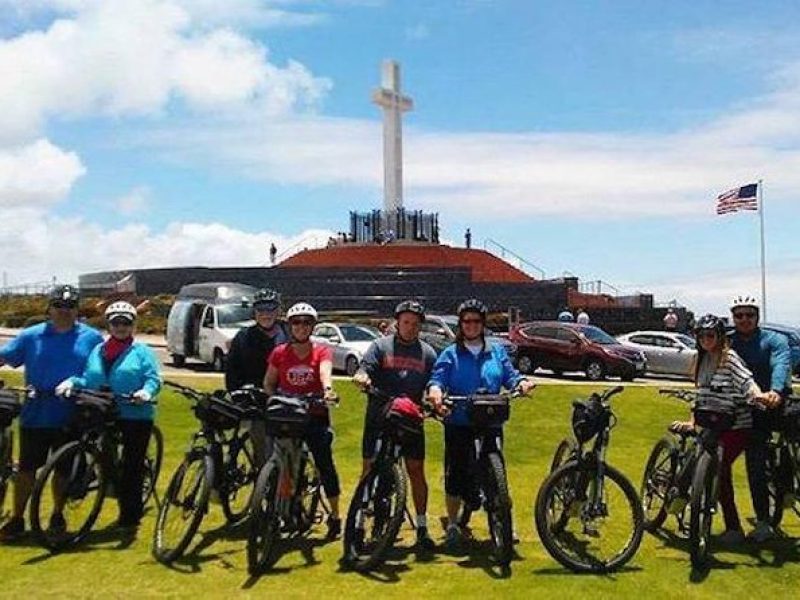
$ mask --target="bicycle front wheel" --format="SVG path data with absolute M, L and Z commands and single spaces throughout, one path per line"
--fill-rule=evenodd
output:
M 706 565 L 711 552 L 711 530 L 713 518 L 717 502 L 717 466 L 715 458 L 708 452 L 704 452 L 698 461 L 693 480 L 690 502 L 690 529 L 689 533 L 691 562 L 694 568 L 701 568 Z
M 388 549 L 392 546 L 402 524 L 404 515 L 407 487 L 404 471 L 397 462 L 390 465 L 374 465 L 356 487 L 348 512 L 343 540 L 344 558 L 347 564 L 357 571 L 364 572 L 374 569 L 382 563 Z
M 577 451 L 577 447 L 574 441 L 567 438 L 563 438 L 557 447 L 552 460 L 550 469 L 550 473 L 555 471 L 569 461 L 573 460 Z
M 492 452 L 488 457 L 489 472 L 486 487 L 488 526 L 492 540 L 495 561 L 501 566 L 506 567 L 510 564 L 513 552 L 513 540 L 511 506 L 511 502 L 509 494 L 505 469 L 502 459 L 498 453 Z
M 310 457 L 304 457 L 302 460 L 300 478 L 298 482 L 298 507 L 299 513 L 298 528 L 301 533 L 308 531 L 314 524 L 322 522 L 325 512 L 325 504 L 323 500 L 323 492 L 319 475 L 315 465 Z
M 12 451 L 13 453 L 13 432 L 9 427 L 4 430 L 0 430 L 0 524 L 4 521 L 7 515 L 8 511 L 6 507 L 6 499 L 9 495 L 8 492 L 10 482 L 14 474 L 14 469 Z
M 667 436 L 658 441 L 652 450 L 646 464 L 640 491 L 644 516 L 644 528 L 649 531 L 656 531 L 665 522 L 667 515 L 667 496 L 671 488 L 675 485 L 677 466 L 676 457 L 678 450 L 674 441 Z
M 159 428 L 154 425 L 151 433 L 146 452 L 145 459 L 144 477 L 142 491 L 142 502 L 144 507 L 151 497 L 155 497 L 158 504 L 158 499 L 156 495 L 156 486 L 162 464 L 164 443 L 163 435 Z
M 278 504 L 279 500 L 279 481 L 281 473 L 280 464 L 275 460 L 269 460 L 260 471 L 252 498 L 250 510 L 250 528 L 247 545 L 248 572 L 254 576 L 263 572 L 273 564 L 277 558 L 276 547 L 280 537 L 281 522 Z
M 255 452 L 252 440 L 249 433 L 244 433 L 239 439 L 239 443 L 231 448 L 223 467 L 223 479 L 220 497 L 222 508 L 228 523 L 236 523 L 246 517 L 250 506 L 258 472 L 255 462 Z
M 600 487 L 596 481 L 596 468 L 570 461 L 550 475 L 543 484 L 537 496 L 535 511 L 535 521 L 538 534 L 546 550 L 561 564 L 575 572 L 605 573 L 620 568 L 632 558 L 640 545 L 643 533 L 643 514 L 640 501 L 634 488 L 624 475 L 609 465 L 604 465 L 605 471 Z
M 210 456 L 198 453 L 187 457 L 174 473 L 161 504 L 156 524 L 153 547 L 153 554 L 158 561 L 168 564 L 182 556 L 191 541 L 208 509 L 208 505 L 214 474 L 214 465 Z
M 30 517 L 33 534 L 39 543 L 52 551 L 58 551 L 77 544 L 88 534 L 99 516 L 106 493 L 106 474 L 102 464 L 101 452 L 97 447 L 76 441 L 64 445 L 51 456 L 36 478 L 30 500 Z

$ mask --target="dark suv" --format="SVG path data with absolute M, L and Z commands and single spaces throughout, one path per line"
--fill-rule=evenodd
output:
M 513 328 L 508 336 L 517 347 L 517 366 L 522 373 L 533 373 L 537 367 L 548 369 L 559 375 L 565 371 L 584 371 L 588 380 L 603 380 L 607 375 L 618 376 L 627 381 L 644 374 L 646 367 L 646 357 L 641 351 L 623 346 L 614 338 L 597 326 L 561 322 L 526 322 Z

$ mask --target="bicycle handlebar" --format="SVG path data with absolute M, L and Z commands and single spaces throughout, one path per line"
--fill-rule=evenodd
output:
M 135 398 L 133 394 L 117 394 L 111 391 L 84 389 L 73 389 L 66 396 L 78 400 L 82 398 L 87 399 L 92 399 L 112 401 L 125 404 L 137 405 L 154 404 L 158 403 L 157 399 L 152 399 L 146 402 L 140 401 Z

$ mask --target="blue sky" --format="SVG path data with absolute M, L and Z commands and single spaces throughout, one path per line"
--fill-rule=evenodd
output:
M 698 311 L 723 312 L 732 294 L 759 293 L 758 221 L 754 214 L 715 217 L 713 197 L 729 188 L 765 179 L 769 318 L 800 325 L 800 253 L 795 242 L 800 178 L 800 46 L 796 33 L 800 8 L 785 2 L 605 2 L 317 0 L 134 0 L 111 3 L 95 0 L 0 0 L 0 248 L 8 281 L 19 283 L 101 269 L 178 264 L 260 264 L 271 241 L 281 248 L 346 227 L 348 209 L 369 209 L 381 203 L 380 112 L 369 100 L 384 57 L 401 61 L 404 87 L 417 106 L 405 119 L 406 205 L 440 211 L 444 237 L 460 245 L 465 227 L 471 227 L 475 246 L 493 238 L 555 276 L 567 271 L 586 279 L 602 279 L 625 291 L 652 291 L 660 303 L 676 298 Z

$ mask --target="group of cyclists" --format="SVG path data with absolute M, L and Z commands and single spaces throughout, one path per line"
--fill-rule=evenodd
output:
M 66 441 L 71 409 L 70 393 L 82 389 L 104 389 L 131 400 L 120 405 L 119 420 L 123 450 L 118 527 L 135 532 L 142 516 L 143 459 L 155 416 L 154 401 L 161 388 L 160 367 L 150 347 L 135 340 L 136 308 L 125 301 L 112 302 L 105 311 L 109 337 L 78 321 L 79 291 L 70 285 L 56 287 L 50 295 L 47 322 L 26 329 L 0 349 L 0 365 L 25 366 L 26 385 L 36 392 L 25 402 L 20 419 L 20 457 L 11 518 L 0 529 L 0 541 L 13 541 L 25 533 L 24 513 L 36 473 L 53 451 Z M 463 397 L 478 393 L 496 394 L 504 388 L 527 396 L 535 385 L 516 370 L 503 348 L 485 337 L 488 307 L 479 300 L 470 299 L 459 304 L 457 339 L 439 355 L 418 336 L 426 314 L 422 304 L 414 300 L 401 301 L 394 310 L 395 328 L 369 346 L 352 381 L 368 395 L 362 440 L 363 477 L 369 469 L 384 422 L 388 399 L 406 397 L 418 405 L 425 404 L 444 421 L 444 482 L 447 516 L 445 543 L 449 549 L 462 544 L 467 527 L 462 515 L 476 504 L 468 451 L 474 439 L 463 404 L 447 402 L 447 396 Z M 737 297 L 730 306 L 734 330 L 729 335 L 721 318 L 709 314 L 697 320 L 695 331 L 699 352 L 695 376 L 700 401 L 731 403 L 737 407 L 734 427 L 722 436 L 723 455 L 720 477 L 720 497 L 726 528 L 723 540 L 734 543 L 745 539 L 734 500 L 730 466 L 743 451 L 757 523 L 749 537 L 761 543 L 774 535 L 768 519 L 769 502 L 766 477 L 767 443 L 784 398 L 791 394 L 791 370 L 788 344 L 780 335 L 758 328 L 759 304 L 751 297 Z M 252 298 L 254 325 L 240 330 L 232 341 L 226 365 L 225 386 L 230 391 L 253 385 L 268 394 L 311 395 L 334 401 L 331 348 L 310 338 L 319 315 L 312 305 L 302 302 L 290 306 L 283 320 L 279 293 L 263 288 Z M 333 451 L 334 435 L 326 403 L 314 404 L 305 437 L 328 502 L 327 539 L 337 539 L 342 530 L 339 502 L 341 488 Z M 417 546 L 425 551 L 436 548 L 429 531 L 425 435 L 408 437 L 401 450 L 411 487 Z M 254 444 L 256 466 L 262 466 L 272 450 L 262 421 L 254 420 L 247 424 Z M 65 496 L 55 477 L 53 488 L 55 510 L 50 520 L 50 529 L 63 527 L 58 498 Z M 675 424 L 690 429 L 693 421 Z

